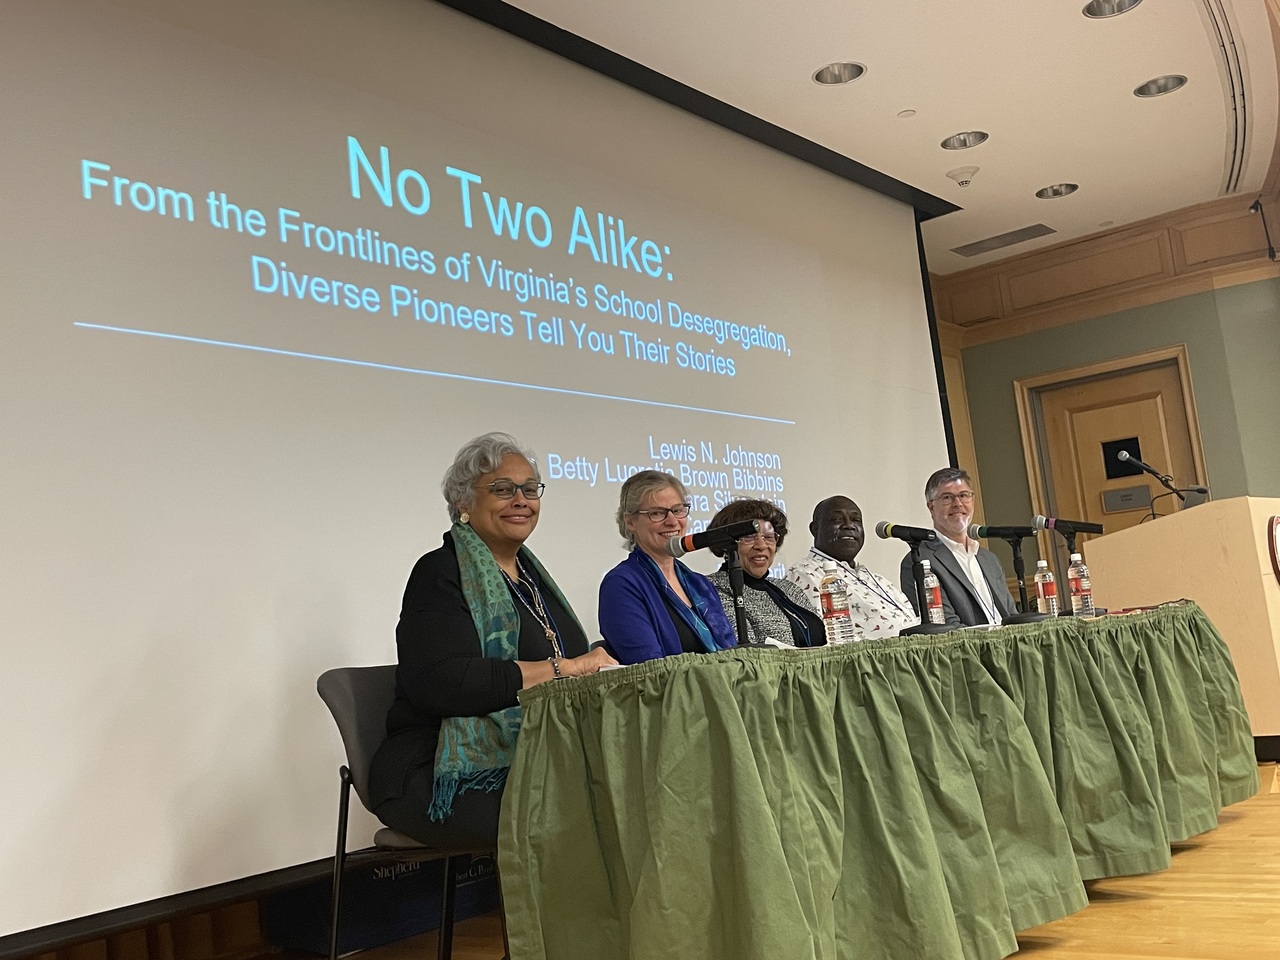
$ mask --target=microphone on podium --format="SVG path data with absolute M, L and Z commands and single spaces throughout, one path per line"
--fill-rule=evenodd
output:
M 876 526 L 875 531 L 878 537 L 884 539 L 895 538 L 910 543 L 918 543 L 932 541 L 936 541 L 937 537 L 934 530 L 891 523 L 887 521 L 881 521 Z
M 752 519 L 711 529 L 681 537 L 674 537 L 667 541 L 667 550 L 673 556 L 679 558 L 689 552 L 710 547 L 727 545 L 743 537 L 751 536 L 757 533 L 759 528 L 759 520 Z
M 1037 532 L 1037 528 L 1033 526 L 999 526 L 971 524 L 968 528 L 968 536 L 973 539 L 997 538 L 1002 539 L 1019 538 L 1029 538 Z
M 1121 450 L 1115 455 L 1119 461 L 1131 463 L 1147 473 L 1158 479 L 1163 480 L 1164 476 L 1152 467 L 1131 454 L 1126 450 Z

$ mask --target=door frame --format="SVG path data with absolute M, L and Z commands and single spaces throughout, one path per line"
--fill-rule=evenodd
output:
M 1049 515 L 1045 464 L 1047 459 L 1045 438 L 1041 432 L 1040 395 L 1045 391 L 1084 381 L 1103 379 L 1118 374 L 1125 374 L 1158 364 L 1175 363 L 1180 380 L 1197 484 L 1205 484 L 1206 471 L 1186 344 L 1181 344 L 1068 369 L 1016 379 L 1013 383 L 1033 514 Z M 1057 555 L 1050 531 L 1043 531 L 1036 538 L 1041 558 L 1049 558 Z

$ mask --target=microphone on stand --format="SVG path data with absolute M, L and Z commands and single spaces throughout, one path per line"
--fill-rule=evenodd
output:
M 1078 534 L 1101 534 L 1105 533 L 1103 525 L 1084 521 L 1045 517 L 1037 514 L 1033 519 L 1034 531 L 1040 531 L 1052 529 L 1068 537 Z
M 1038 530 L 1033 526 L 998 526 L 971 524 L 968 528 L 968 536 L 973 539 L 997 538 L 1002 539 L 1020 539 L 1032 537 Z
M 674 537 L 667 541 L 667 550 L 674 557 L 679 558 L 692 551 L 712 547 L 728 545 L 743 537 L 752 536 L 758 532 L 759 521 L 753 519 L 710 529 L 681 537 Z
M 1006 540 L 1009 544 L 1012 552 L 1014 571 L 1018 587 L 1020 612 L 1004 617 L 1002 622 L 1008 624 L 1034 622 L 1046 619 L 1045 615 L 1031 610 L 1025 580 L 1025 565 L 1021 550 L 1023 539 L 1033 537 L 1038 529 L 1034 526 L 998 526 L 971 524 L 968 528 L 968 536 L 973 539 L 984 539 L 997 538 Z
M 937 537 L 934 530 L 891 523 L 887 521 L 880 521 L 876 526 L 875 531 L 878 537 L 884 539 L 895 538 L 910 543 L 918 543 L 930 541 L 936 541 Z

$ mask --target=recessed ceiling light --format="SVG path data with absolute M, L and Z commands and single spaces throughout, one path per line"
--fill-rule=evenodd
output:
M 828 85 L 837 85 L 851 82 L 861 77 L 867 71 L 864 65 L 854 62 L 845 61 L 831 63 L 817 70 L 813 75 L 813 80 L 819 84 Z
M 1105 228 L 1114 225 L 1115 221 L 1113 220 L 1106 220 L 1099 223 L 1099 227 Z
M 941 148 L 949 150 L 959 150 L 973 147 L 982 143 L 989 138 L 989 134 L 983 131 L 967 131 L 950 136 L 941 142 Z
M 1134 89 L 1134 95 L 1141 98 L 1154 98 L 1178 90 L 1187 83 L 1187 77 L 1180 75 L 1165 75 L 1148 81 Z
M 1142 0 L 1093 0 L 1083 8 L 1082 12 L 1086 17 L 1098 19 L 1112 17 L 1125 13 L 1137 6 Z
M 897 116 L 902 119 L 908 119 L 916 115 L 916 111 L 913 109 L 905 109 L 898 112 Z
M 1058 183 L 1041 189 L 1036 192 L 1035 197 L 1042 199 L 1052 199 L 1066 196 L 1073 193 L 1079 189 L 1078 184 L 1072 183 Z

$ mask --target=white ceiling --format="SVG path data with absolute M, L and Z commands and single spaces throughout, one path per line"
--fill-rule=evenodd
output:
M 923 224 L 929 267 L 944 274 L 1091 234 L 1236 192 L 1247 206 L 1262 187 L 1277 136 L 1277 57 L 1264 0 L 1144 0 L 1124 15 L 1090 20 L 1081 13 L 1086 0 L 622 0 L 510 0 L 514 6 L 751 114 L 963 208 Z M 951 248 L 1042 222 L 1057 233 L 967 259 Z M 862 63 L 868 72 L 854 83 L 826 88 L 811 80 L 815 69 L 839 59 Z M 1164 74 L 1184 74 L 1190 81 L 1179 91 L 1153 99 L 1137 99 L 1133 88 Z M 944 151 L 939 143 L 953 133 L 986 130 L 991 139 L 966 151 Z M 1242 116 L 1243 160 L 1235 190 L 1227 190 L 1236 116 Z M 1037 189 L 1061 182 L 1078 183 L 1077 193 L 1053 200 L 1036 199 Z M 969 164 L 980 167 L 967 188 L 947 179 L 947 171 Z M 1231 94 L 1232 50 L 1238 56 L 1241 97 Z

